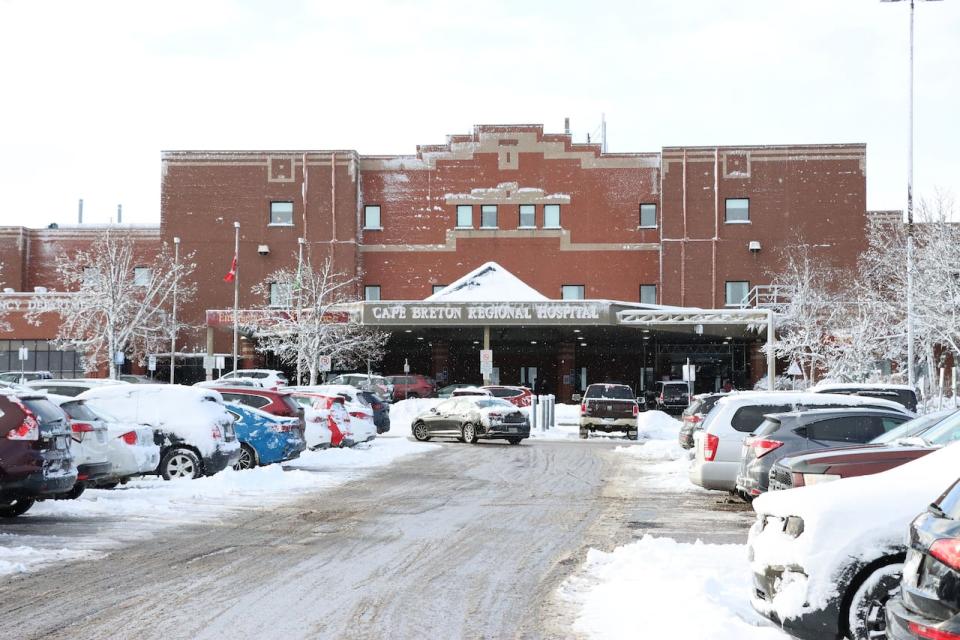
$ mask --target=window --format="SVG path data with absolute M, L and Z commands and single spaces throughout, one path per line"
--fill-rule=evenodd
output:
M 749 293 L 749 281 L 726 281 L 725 286 L 725 306 L 740 306 Z
M 293 202 L 288 201 L 270 202 L 270 225 L 293 225 Z
M 378 285 L 369 285 L 364 287 L 364 294 L 365 300 L 370 301 L 377 301 L 381 300 L 381 287 Z
M 481 228 L 497 228 L 497 205 L 481 205 Z
M 885 433 L 883 424 L 877 416 L 845 416 L 818 421 L 805 427 L 806 437 L 812 440 L 854 443 L 865 443 Z
M 519 228 L 532 228 L 536 226 L 536 209 L 535 205 L 519 205 Z
M 745 198 L 726 198 L 725 222 L 730 223 L 742 223 L 750 221 L 749 212 L 749 199 Z
M 583 300 L 585 297 L 585 285 L 562 285 L 561 297 L 565 300 Z
M 657 205 L 652 203 L 640 204 L 640 219 L 639 226 L 642 228 L 656 228 L 657 224 L 656 213 Z
M 554 204 L 544 205 L 544 228 L 561 228 L 560 215 L 560 205 Z
M 446 286 L 447 285 L 439 284 L 436 284 L 432 285 L 432 294 L 436 294 L 442 291 Z
M 270 283 L 270 299 L 269 303 L 271 307 L 288 307 L 292 306 L 292 284 L 288 283 Z
M 145 267 L 136 267 L 134 270 L 134 284 L 137 286 L 149 286 L 152 280 L 152 269 Z
M 364 208 L 364 229 L 381 229 L 381 207 L 378 205 L 366 205 Z
M 747 433 L 753 433 L 764 421 L 764 416 L 768 414 L 772 414 L 788 412 L 793 410 L 792 405 L 755 405 L 742 407 L 736 411 L 731 419 L 731 426 L 737 431 Z
M 457 211 L 456 226 L 459 228 L 473 228 L 473 205 L 457 205 Z
M 646 284 L 644 285 L 640 285 L 640 302 L 644 304 L 657 304 L 657 288 L 655 284 Z

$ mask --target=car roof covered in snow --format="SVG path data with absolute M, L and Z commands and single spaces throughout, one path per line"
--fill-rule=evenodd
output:
M 822 382 L 808 389 L 812 392 L 823 392 L 820 390 L 839 389 L 864 389 L 887 390 L 903 390 L 916 392 L 915 388 L 905 384 L 869 383 L 828 383 Z

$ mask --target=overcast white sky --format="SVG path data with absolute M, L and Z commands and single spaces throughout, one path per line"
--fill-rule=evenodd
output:
M 469 132 L 474 123 L 543 123 L 548 131 L 560 132 L 568 115 L 578 140 L 598 129 L 602 111 L 607 114 L 609 151 L 654 151 L 665 145 L 867 142 L 868 146 L 868 208 L 903 208 L 905 200 L 907 127 L 908 3 L 887 4 L 874 0 L 770 0 L 484 1 L 264 1 L 246 0 L 82 1 L 0 0 L 0 55 L 4 61 L 0 129 L 0 223 L 33 226 L 76 221 L 77 198 L 85 199 L 85 222 L 107 222 L 123 202 L 125 221 L 159 221 L 160 150 L 167 149 L 355 149 L 362 153 L 413 153 L 417 144 L 443 143 L 447 134 Z M 959 196 L 960 0 L 917 5 L 916 187 L 921 196 L 939 186 Z

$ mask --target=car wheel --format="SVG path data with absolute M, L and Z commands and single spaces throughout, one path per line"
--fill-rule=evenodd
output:
M 638 432 L 636 431 L 629 431 L 627 434 L 627 439 L 631 440 L 635 440 L 634 441 L 638 439 Z
M 425 424 L 421 421 L 414 424 L 413 431 L 413 435 L 417 441 L 426 441 L 430 440 Z
M 247 443 L 242 443 L 240 456 L 237 463 L 232 467 L 236 470 L 244 470 L 253 468 L 257 466 L 256 453 Z
M 848 637 L 852 640 L 872 640 L 886 638 L 885 606 L 888 600 L 899 593 L 903 565 L 901 561 L 878 567 L 861 582 L 851 598 L 847 611 Z
M 583 427 L 581 427 L 579 431 L 579 435 L 580 439 L 587 439 L 589 436 L 589 432 L 587 428 Z
M 0 517 L 7 518 L 12 518 L 21 515 L 30 509 L 36 501 L 31 498 L 18 498 L 14 499 L 0 501 Z
M 173 448 L 166 453 L 161 460 L 160 465 L 160 472 L 163 479 L 168 480 L 179 478 L 197 478 L 202 476 L 201 465 L 198 457 L 193 451 L 183 448 Z
M 411 392 L 406 394 L 406 398 L 409 399 L 419 398 L 420 397 L 418 393 L 415 392 Z
M 70 491 L 63 494 L 57 496 L 59 499 L 72 500 L 79 498 L 83 494 L 85 490 L 86 486 L 84 482 L 76 482 L 73 487 Z
M 472 444 L 477 443 L 478 439 L 476 433 L 475 426 L 471 423 L 467 423 L 462 426 L 461 432 L 463 440 L 467 443 Z
M 508 441 L 510 445 L 518 445 L 522 442 L 522 438 L 509 438 Z
M 121 483 L 117 482 L 111 482 L 107 483 L 101 484 L 95 488 L 102 489 L 111 490 L 116 488 Z

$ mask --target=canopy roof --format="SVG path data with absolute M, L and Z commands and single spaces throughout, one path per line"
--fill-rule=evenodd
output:
M 547 301 L 548 298 L 522 281 L 497 263 L 487 262 L 424 300 L 428 302 L 493 302 L 516 301 L 532 302 Z

